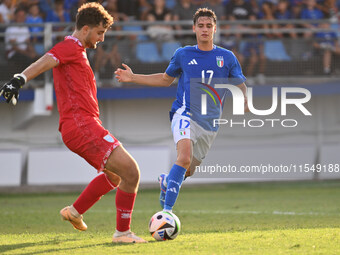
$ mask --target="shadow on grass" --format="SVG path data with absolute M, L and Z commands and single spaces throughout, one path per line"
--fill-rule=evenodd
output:
M 53 248 L 49 249 L 42 249 L 38 251 L 19 253 L 22 254 L 28 255 L 39 254 L 45 254 L 65 251 L 69 251 L 68 254 L 73 250 L 84 249 L 94 247 L 109 247 L 107 248 L 113 247 L 124 246 L 135 245 L 139 245 L 141 244 L 129 243 L 114 243 L 110 242 L 108 243 L 102 243 L 87 245 L 77 245 L 74 247 Z M 38 246 L 53 245 L 64 243 L 66 241 L 50 240 L 52 241 L 31 242 L 27 243 L 23 243 L 8 245 L 1 245 L 0 248 L 0 253 L 21 249 L 32 247 L 37 247 L 35 248 L 39 249 Z M 68 239 L 67 242 L 74 241 L 80 240 L 78 239 Z M 151 241 L 151 243 L 153 242 L 155 241 Z
M 50 245 L 62 242 L 63 241 L 51 240 L 50 241 L 32 242 L 19 243 L 10 245 L 0 245 L 0 253 L 9 251 L 14 250 L 31 247 L 36 246 Z M 67 241 L 74 241 L 78 239 L 76 239 L 70 239 Z

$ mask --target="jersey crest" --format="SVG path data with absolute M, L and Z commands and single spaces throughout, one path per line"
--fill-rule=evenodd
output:
M 224 61 L 223 56 L 216 56 L 216 62 L 218 67 L 222 68 L 224 65 Z

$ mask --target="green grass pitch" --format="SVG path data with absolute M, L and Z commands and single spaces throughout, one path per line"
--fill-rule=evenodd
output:
M 158 189 L 140 190 L 133 215 L 132 230 L 150 242 L 146 244 L 111 244 L 111 237 L 114 231 L 115 217 L 114 192 L 109 193 L 83 216 L 89 228 L 86 232 L 75 231 L 68 222 L 60 221 L 59 210 L 74 201 L 78 194 L 72 193 L 44 194 L 0 194 L 0 254 L 157 254 L 272 254 L 340 254 L 340 181 L 328 181 L 325 182 L 253 183 L 241 184 L 222 184 L 210 186 L 192 187 L 184 185 L 174 211 L 181 221 L 182 227 L 180 235 L 174 241 L 158 242 L 154 241 L 148 232 L 148 222 L 151 216 L 160 209 L 158 198 Z

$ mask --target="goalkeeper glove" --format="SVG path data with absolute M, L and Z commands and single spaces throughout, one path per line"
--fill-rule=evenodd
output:
M 13 78 L 11 80 L 0 87 L 0 96 L 3 95 L 4 99 L 5 97 L 7 103 L 13 102 L 11 103 L 14 105 L 16 105 L 19 95 L 19 91 L 21 87 L 25 84 L 27 79 L 25 75 L 23 74 L 15 74 Z

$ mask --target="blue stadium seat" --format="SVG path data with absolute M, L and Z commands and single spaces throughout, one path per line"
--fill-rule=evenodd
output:
M 337 23 L 333 23 L 331 24 L 331 28 L 337 35 L 338 39 L 340 39 L 340 25 Z
M 179 42 L 175 41 L 173 42 L 166 42 L 162 44 L 162 56 L 164 60 L 169 61 L 170 61 L 171 58 L 176 50 L 181 47 L 181 44 Z
M 285 48 L 283 44 L 280 40 L 271 40 L 269 41 L 265 41 L 264 50 L 265 55 L 267 59 L 274 61 L 290 61 L 291 59 L 291 58 L 287 53 Z
M 166 0 L 166 8 L 171 9 L 169 10 L 173 10 L 175 8 L 176 4 L 176 0 Z
M 123 26 L 122 29 L 124 31 L 143 31 L 143 28 L 141 26 L 135 25 L 133 26 Z M 137 38 L 138 41 L 143 41 L 148 40 L 148 36 L 146 35 L 138 35 Z
M 163 61 L 158 52 L 158 50 L 156 44 L 152 42 L 141 42 L 136 44 L 136 55 L 138 60 L 145 63 L 154 63 L 161 62 Z

